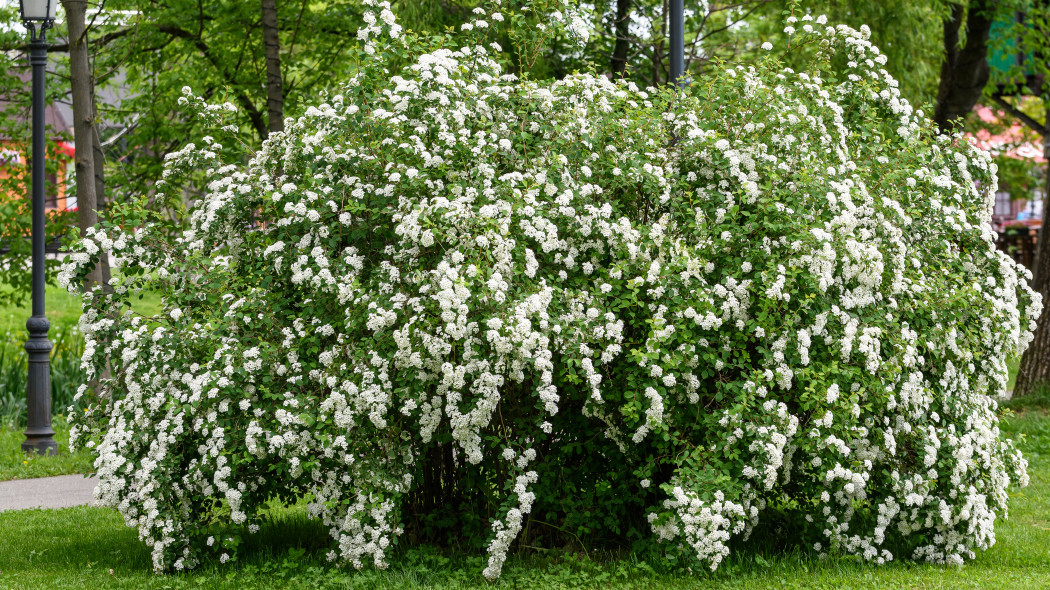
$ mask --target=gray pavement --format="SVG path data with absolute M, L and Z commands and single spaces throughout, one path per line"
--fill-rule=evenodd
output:
M 87 478 L 82 475 L 67 475 L 52 477 L 0 482 L 0 511 L 36 508 L 63 508 L 84 505 L 94 505 L 93 491 L 98 482 L 96 477 Z

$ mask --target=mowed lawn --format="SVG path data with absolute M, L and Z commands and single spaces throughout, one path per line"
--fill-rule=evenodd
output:
M 70 330 L 77 325 L 81 312 L 81 300 L 79 296 L 70 293 L 64 289 L 57 286 L 48 286 L 45 290 L 45 314 L 51 324 L 49 336 L 52 340 L 56 339 L 56 334 Z M 24 342 L 27 335 L 25 324 L 31 313 L 31 296 L 27 293 L 19 304 L 15 305 L 0 306 L 0 341 L 9 341 Z M 136 312 L 146 315 L 158 314 L 162 305 L 159 296 L 152 293 L 147 293 L 141 298 L 132 298 L 132 306 Z
M 326 532 L 296 508 L 277 508 L 259 534 L 247 537 L 240 560 L 223 565 L 212 560 L 190 574 L 153 575 L 149 551 L 114 510 L 88 507 L 49 511 L 0 512 L 0 588 L 315 588 L 369 588 L 648 589 L 769 588 L 842 590 L 859 589 L 1050 589 L 1050 419 L 1045 398 L 1014 407 L 1016 414 L 1003 422 L 1004 433 L 1018 440 L 1030 463 L 1031 486 L 1012 492 L 1010 519 L 997 522 L 998 544 L 961 568 L 901 562 L 879 567 L 848 558 L 820 560 L 806 551 L 779 552 L 756 549 L 762 540 L 739 548 L 717 572 L 692 575 L 660 562 L 598 552 L 587 558 L 573 553 L 523 551 L 509 561 L 500 580 L 490 584 L 479 575 L 485 563 L 482 555 L 418 548 L 393 554 L 389 570 L 337 568 L 322 559 L 328 545 Z
M 57 455 L 52 456 L 28 455 L 21 450 L 21 444 L 25 440 L 24 429 L 9 425 L 0 427 L 0 481 L 87 473 L 93 471 L 93 460 L 89 452 L 83 449 L 71 453 L 68 448 L 69 430 L 64 418 L 59 417 L 53 420 L 53 426 L 56 433 L 54 439 L 58 445 Z M 0 537 L 4 533 L 0 529 Z
M 80 298 L 57 286 L 48 286 L 45 290 L 45 313 L 51 324 L 49 337 L 54 338 L 56 332 L 63 332 L 76 326 L 81 314 L 81 302 Z M 27 293 L 20 304 L 0 307 L 0 340 L 9 341 L 24 341 L 27 335 L 25 324 L 31 313 L 31 299 Z

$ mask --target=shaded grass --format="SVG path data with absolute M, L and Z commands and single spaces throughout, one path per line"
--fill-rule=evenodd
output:
M 44 456 L 23 453 L 20 445 L 25 439 L 23 430 L 18 428 L 0 427 L 0 481 L 73 474 L 89 473 L 93 471 L 93 459 L 87 451 L 82 449 L 70 454 L 68 447 L 69 431 L 64 419 L 58 417 L 52 422 L 56 432 L 55 439 L 58 444 L 58 455 Z
M 1050 410 L 1050 384 L 1045 384 L 1026 395 L 1022 397 L 1013 398 L 999 404 L 1003 408 L 1022 413 L 1027 411 L 1038 410 Z
M 1020 362 L 1020 357 L 1012 357 L 1007 359 L 1008 377 L 1007 390 L 1012 391 L 1015 385 L 1015 384 Z
M 579 588 L 676 590 L 717 588 L 740 589 L 771 588 L 829 590 L 921 588 L 926 589 L 1034 589 L 1050 587 L 1050 416 L 1043 405 L 1016 401 L 1009 404 L 1014 413 L 1002 422 L 1003 433 L 1015 439 L 1030 461 L 1031 486 L 1012 490 L 1010 519 L 997 521 L 998 544 L 961 568 L 900 562 L 878 567 L 850 558 L 819 559 L 807 552 L 777 553 L 754 550 L 762 541 L 732 554 L 718 571 L 693 574 L 657 558 L 646 561 L 630 555 L 594 554 L 588 557 L 566 552 L 524 553 L 509 558 L 502 578 L 493 584 L 481 578 L 485 557 L 423 547 L 393 553 L 390 570 L 367 568 L 359 572 L 329 565 L 323 557 L 329 546 L 326 532 L 319 524 L 306 518 L 301 506 L 275 509 L 257 535 L 246 536 L 239 561 L 222 565 L 212 558 L 192 573 L 160 576 L 151 573 L 150 553 L 114 510 L 87 507 L 0 513 L 0 588 L 243 588 L 424 588 L 575 589 Z

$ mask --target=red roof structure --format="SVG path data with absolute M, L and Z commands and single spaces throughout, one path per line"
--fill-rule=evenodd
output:
M 28 182 L 27 174 L 23 167 L 28 160 L 29 147 L 27 143 L 31 137 L 32 111 L 28 96 L 15 96 L 0 94 L 0 112 L 4 113 L 0 127 L 0 179 L 25 179 L 17 182 Z M 66 174 L 69 162 L 74 154 L 74 146 L 65 139 L 71 138 L 71 129 L 58 106 L 53 104 L 46 107 L 44 113 L 47 137 L 51 140 L 57 140 L 57 149 L 62 156 L 57 163 L 57 174 L 48 174 L 46 204 L 49 210 L 75 209 L 75 199 L 67 199 L 66 188 Z M 31 83 L 31 75 L 28 70 L 23 72 L 10 72 L 24 83 L 24 89 L 28 93 Z M 14 189 L 15 194 L 20 193 L 22 189 Z M 9 193 L 13 190 L 8 187 L 4 191 Z M 0 194 L 0 199 L 11 195 Z
M 969 134 L 978 146 L 989 151 L 995 156 L 1002 154 L 1012 158 L 1033 160 L 1040 163 L 1045 163 L 1042 147 L 1026 136 L 1026 129 L 1018 120 L 1013 120 L 1011 125 L 1002 132 L 994 134 L 986 129 L 981 129 L 975 134 Z M 1002 121 L 992 109 L 981 105 L 975 111 L 977 115 L 983 122 L 991 124 L 1001 124 Z

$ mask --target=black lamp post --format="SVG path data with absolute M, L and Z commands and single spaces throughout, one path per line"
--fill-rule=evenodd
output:
M 32 213 L 32 315 L 26 323 L 29 334 L 25 347 L 28 354 L 27 419 L 26 439 L 21 446 L 26 453 L 52 454 L 58 451 L 51 423 L 51 399 L 49 355 L 52 346 L 47 337 L 50 324 L 45 315 L 45 144 L 45 69 L 47 61 L 46 32 L 54 23 L 58 0 L 20 0 L 21 16 L 30 36 L 30 60 L 33 82 Z
M 670 25 L 669 29 L 670 53 L 670 81 L 678 86 L 686 85 L 686 81 L 683 77 L 684 71 L 684 5 L 683 0 L 670 0 L 669 7 L 669 17 Z

